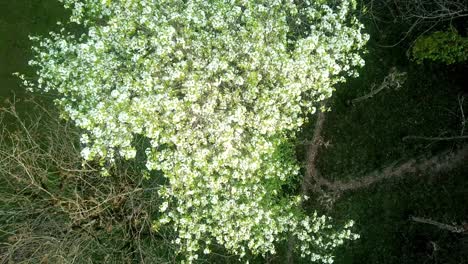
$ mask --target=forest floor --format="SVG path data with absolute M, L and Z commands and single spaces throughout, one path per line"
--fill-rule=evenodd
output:
M 468 223 L 468 168 L 466 120 L 468 111 L 467 80 L 468 64 L 459 64 L 450 66 L 429 62 L 422 64 L 415 63 L 406 54 L 411 42 L 405 41 L 394 47 L 382 47 L 382 45 L 398 41 L 401 33 L 400 25 L 387 25 L 378 31 L 368 20 L 367 29 L 371 37 L 365 57 L 366 65 L 360 72 L 360 76 L 340 86 L 327 104 L 331 111 L 315 116 L 303 130 L 301 142 L 319 145 L 318 149 L 305 145 L 298 148 L 299 156 L 306 162 L 305 167 L 310 169 L 312 161 L 315 178 L 312 182 L 312 192 L 315 196 L 308 205 L 311 210 L 320 207 L 322 211 L 332 215 L 338 220 L 354 219 L 361 238 L 348 244 L 340 249 L 335 263 L 373 263 L 377 264 L 404 263 L 468 263 L 468 235 L 449 231 L 434 225 L 417 222 L 411 217 L 419 217 L 458 227 Z M 389 86 L 379 90 L 386 77 L 395 72 L 406 73 L 404 81 L 399 85 Z M 318 118 L 321 124 L 320 140 L 313 139 Z M 316 152 L 313 159 L 308 158 L 311 150 Z

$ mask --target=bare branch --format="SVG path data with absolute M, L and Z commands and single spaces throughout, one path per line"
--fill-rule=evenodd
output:
M 340 181 L 332 182 L 322 178 L 317 179 L 318 183 L 332 190 L 341 192 L 346 191 L 353 191 L 367 187 L 382 181 L 384 180 L 398 178 L 410 173 L 416 173 L 422 171 L 430 171 L 434 173 L 445 171 L 449 171 L 454 168 L 462 164 L 466 164 L 468 161 L 468 144 L 466 146 L 455 152 L 445 152 L 427 159 L 428 158 L 412 159 L 407 161 L 399 165 L 393 165 L 388 167 L 383 170 L 377 170 L 355 180 L 347 181 Z
M 416 136 L 405 136 L 404 138 L 403 136 L 403 141 L 406 141 L 412 139 L 417 139 L 435 141 L 442 141 L 459 140 L 468 139 L 468 136 L 462 136 L 444 137 L 434 137 Z
M 325 114 L 323 111 L 319 111 L 315 124 L 314 133 L 307 150 L 306 159 L 306 172 L 304 176 L 302 185 L 301 186 L 302 192 L 305 196 L 308 190 L 313 184 L 314 181 L 317 181 L 318 172 L 316 168 L 315 163 L 322 140 L 321 134 L 323 126 L 325 119 Z
M 463 227 L 450 225 L 425 218 L 411 216 L 410 219 L 413 221 L 420 223 L 429 224 L 437 227 L 440 229 L 441 229 L 456 233 L 463 233 L 466 231 Z
M 389 73 L 384 79 L 377 89 L 374 89 L 376 85 L 373 85 L 371 92 L 363 96 L 356 98 L 352 100 L 351 101 L 353 105 L 357 103 L 368 99 L 371 98 L 383 90 L 388 88 L 392 88 L 397 89 L 401 87 L 406 80 L 407 76 L 406 78 L 407 73 L 405 72 L 400 72 L 395 68 L 397 67 L 392 67 L 389 72 Z

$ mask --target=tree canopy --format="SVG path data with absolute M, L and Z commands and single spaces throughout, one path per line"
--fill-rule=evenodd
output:
M 138 0 L 62 0 L 72 11 L 70 23 L 82 24 L 87 32 L 78 36 L 63 29 L 46 37 L 36 37 L 35 56 L 30 62 L 37 72 L 37 82 L 24 81 L 33 91 L 58 93 L 56 101 L 64 117 L 72 120 L 82 129 L 83 159 L 100 160 L 104 166 L 104 172 L 118 158 L 134 159 L 138 149 L 131 143 L 137 135 L 149 139 L 150 145 L 145 151 L 146 168 L 150 171 L 161 171 L 168 182 L 158 190 L 164 201 L 160 206 L 161 215 L 154 223 L 154 230 L 168 227 L 174 229 L 177 235 L 173 242 L 189 262 L 211 251 L 214 244 L 221 245 L 229 252 L 242 258 L 247 254 L 274 254 L 279 241 L 295 237 L 300 255 L 314 261 L 333 262 L 332 249 L 357 236 L 351 232 L 352 221 L 339 228 L 334 227 L 327 216 L 308 215 L 300 208 L 301 196 L 285 192 L 283 187 L 291 183 L 300 176 L 300 166 L 296 160 L 291 140 L 310 114 L 316 111 L 317 103 L 332 95 L 334 85 L 357 73 L 355 69 L 364 63 L 359 53 L 369 37 L 362 32 L 362 26 L 352 14 L 353 0 L 328 5 L 321 1 L 268 0 Z

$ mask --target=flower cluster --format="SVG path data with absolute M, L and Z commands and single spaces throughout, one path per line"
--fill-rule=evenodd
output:
M 66 118 L 72 119 L 84 131 L 81 140 L 84 146 L 82 153 L 85 160 L 98 159 L 112 165 L 116 157 L 134 158 L 137 151 L 132 144 L 135 135 L 147 137 L 151 146 L 146 149 L 147 169 L 162 171 L 169 182 L 160 189 L 160 194 L 166 201 L 160 205 L 161 218 L 155 221 L 154 229 L 167 225 L 174 227 L 178 237 L 173 241 L 190 263 L 198 258 L 199 254 L 209 254 L 215 243 L 241 258 L 247 254 L 274 254 L 277 243 L 291 236 L 296 237 L 298 250 L 303 257 L 332 263 L 331 249 L 357 236 L 350 232 L 350 225 L 340 228 L 332 227 L 328 218 L 315 215 L 309 217 L 300 207 L 300 198 L 285 193 L 282 187 L 298 177 L 299 171 L 290 142 L 309 114 L 314 112 L 317 102 L 331 96 L 335 84 L 356 73 L 355 68 L 364 64 L 358 53 L 369 37 L 361 32 L 363 26 L 351 16 L 352 1 L 345 0 L 333 8 L 315 1 L 269 0 L 103 0 L 62 0 L 72 11 L 71 22 L 83 24 L 87 29 L 86 35 L 76 36 L 63 30 L 46 38 L 37 38 L 36 57 L 29 63 L 37 69 L 38 83 L 26 83 L 32 90 L 57 92 L 60 96 L 56 101 Z

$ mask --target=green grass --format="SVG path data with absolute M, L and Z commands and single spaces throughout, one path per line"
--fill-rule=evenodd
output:
M 449 224 L 465 222 L 468 211 L 468 197 L 465 192 L 468 188 L 468 182 L 465 177 L 468 166 L 455 171 L 441 174 L 430 177 L 430 173 L 418 175 L 409 175 L 406 179 L 380 184 L 366 190 L 347 194 L 336 204 L 334 214 L 338 217 L 348 217 L 356 220 L 356 227 L 361 236 L 360 240 L 349 243 L 338 251 L 336 263 L 377 263 L 381 264 L 402 263 L 468 263 L 468 240 L 466 235 L 454 234 L 436 227 L 413 222 L 408 217 L 415 216 L 428 218 Z M 434 252 L 430 242 L 437 244 L 439 250 Z
M 29 73 L 33 72 L 28 67 L 27 63 L 31 55 L 31 42 L 28 37 L 30 35 L 45 35 L 49 32 L 58 29 L 56 22 L 67 17 L 67 13 L 58 1 L 54 0 L 17 0 L 13 1 L 0 1 L 0 99 L 10 97 L 14 91 L 20 97 L 24 96 L 24 90 L 20 85 L 19 79 L 11 74 L 14 72 Z
M 403 137 L 410 135 L 434 137 L 460 135 L 461 126 L 461 116 L 457 98 L 466 88 L 466 75 L 468 68 L 466 64 L 458 64 L 450 67 L 433 63 L 419 65 L 409 60 L 405 55 L 410 42 L 405 42 L 393 48 L 381 48 L 378 43 L 390 43 L 397 40 L 402 29 L 397 24 L 383 29 L 388 34 L 384 38 L 368 23 L 371 36 L 366 57 L 366 65 L 360 72 L 360 78 L 350 80 L 339 87 L 330 101 L 331 112 L 326 114 L 323 136 L 331 145 L 319 154 L 317 166 L 322 175 L 331 180 L 351 180 L 394 163 L 399 163 L 414 157 L 431 156 L 446 150 L 454 149 L 462 145 L 463 141 L 445 141 L 433 142 L 421 140 L 402 141 Z M 468 263 L 468 239 L 467 235 L 453 234 L 433 226 L 415 223 L 409 220 L 409 216 L 419 216 L 450 224 L 468 221 L 468 166 L 463 166 L 453 171 L 434 175 L 430 170 L 414 175 L 407 175 L 401 179 L 385 181 L 360 191 L 346 193 L 334 205 L 333 210 L 327 212 L 339 220 L 356 219 L 356 228 L 361 237 L 358 241 L 350 242 L 338 250 L 336 262 L 340 264 L 361 263 L 389 264 L 394 263 Z M 349 101 L 370 92 L 372 83 L 379 85 L 392 66 L 408 73 L 408 78 L 404 86 L 397 90 L 384 90 L 372 98 L 352 106 Z M 311 138 L 314 127 L 313 120 L 303 129 L 302 138 Z M 435 243 L 439 249 L 434 253 L 431 243 Z M 465 101 L 464 112 L 468 113 L 468 105 Z

